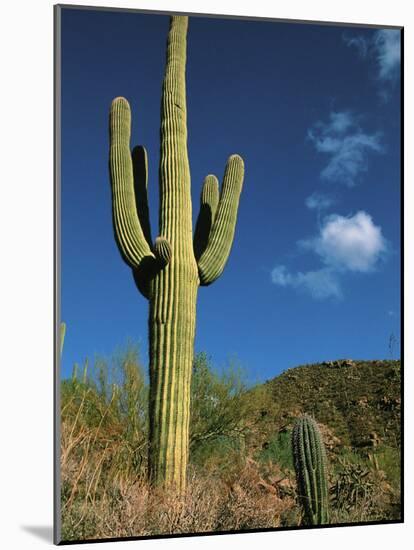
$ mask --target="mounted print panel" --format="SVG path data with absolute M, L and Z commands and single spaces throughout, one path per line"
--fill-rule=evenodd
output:
M 56 401 L 55 543 L 64 543 L 398 522 L 402 521 L 401 331 L 402 307 L 402 157 L 401 28 L 153 12 L 60 5 L 55 8 L 56 54 Z

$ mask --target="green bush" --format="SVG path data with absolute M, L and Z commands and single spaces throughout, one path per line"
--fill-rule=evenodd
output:
M 205 353 L 201 353 L 196 356 L 194 363 L 191 390 L 190 452 L 194 455 L 199 447 L 216 441 L 219 446 L 225 443 L 234 442 L 242 446 L 246 432 L 246 422 L 250 404 L 246 398 L 246 389 L 241 370 L 231 363 L 222 374 L 212 368 L 211 363 Z
M 269 462 L 280 465 L 279 468 L 293 470 L 293 463 L 291 439 L 291 430 L 287 430 L 278 433 L 267 443 L 264 446 L 258 453 L 257 458 L 260 462 Z

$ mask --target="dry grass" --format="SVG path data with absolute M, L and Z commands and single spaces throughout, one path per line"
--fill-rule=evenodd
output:
M 88 430 L 80 426 L 78 430 L 68 423 L 62 425 L 62 532 L 64 540 L 76 540 L 96 538 L 141 536 L 165 534 L 196 533 L 218 531 L 237 531 L 241 529 L 272 528 L 280 527 L 288 515 L 294 514 L 295 506 L 294 498 L 286 493 L 283 474 L 274 465 L 264 476 L 259 467 L 254 461 L 248 459 L 240 470 L 224 474 L 210 470 L 208 475 L 203 475 L 198 469 L 192 468 L 190 472 L 187 492 L 180 498 L 172 491 L 157 489 L 150 491 L 144 476 L 145 469 L 132 475 L 129 469 L 118 471 L 113 466 L 122 450 L 118 443 L 107 440 L 101 427 Z

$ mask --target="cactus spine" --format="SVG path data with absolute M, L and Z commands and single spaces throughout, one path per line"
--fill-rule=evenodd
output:
M 328 496 L 327 471 L 327 463 L 325 447 L 317 424 L 314 419 L 307 415 L 304 415 L 296 421 L 293 431 L 292 438 L 295 470 L 296 471 L 299 500 L 304 510 L 305 520 L 308 525 L 321 525 L 329 523 Z
M 147 202 L 147 158 L 145 149 L 140 146 L 129 152 L 131 114 L 127 99 L 120 97 L 113 100 L 110 115 L 110 172 L 112 188 L 114 233 L 122 257 L 132 269 L 137 288 L 149 301 L 150 411 L 149 475 L 152 482 L 175 486 L 181 493 L 185 488 L 188 451 L 190 387 L 194 348 L 197 291 L 200 285 L 209 285 L 222 273 L 232 245 L 236 222 L 238 204 L 244 176 L 244 163 L 239 155 L 232 155 L 227 161 L 221 193 L 215 176 L 207 176 L 203 186 L 200 211 L 193 244 L 190 172 L 187 150 L 186 97 L 185 74 L 188 16 L 171 16 L 168 36 L 165 74 L 162 88 L 159 181 L 160 202 L 159 213 L 159 236 L 152 245 Z

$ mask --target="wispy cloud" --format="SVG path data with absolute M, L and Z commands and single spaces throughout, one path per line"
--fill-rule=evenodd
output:
M 274 284 L 281 287 L 290 287 L 308 292 L 313 298 L 320 300 L 330 298 L 341 299 L 343 295 L 342 287 L 344 276 L 350 272 L 368 273 L 376 269 L 381 261 L 386 255 L 388 248 L 387 242 L 383 236 L 381 227 L 375 225 L 370 215 L 363 211 L 359 211 L 354 216 L 346 217 L 335 214 L 325 218 L 318 234 L 314 237 L 298 242 L 299 247 L 312 252 L 318 257 L 322 264 L 319 269 L 305 272 L 291 272 L 285 265 L 278 265 L 271 271 L 271 279 Z
M 283 265 L 279 265 L 274 268 L 271 273 L 271 278 L 273 283 L 279 286 L 286 287 L 291 287 L 295 289 L 309 293 L 314 299 L 321 300 L 331 298 L 342 299 L 342 290 L 338 279 L 335 273 L 328 269 L 324 268 L 314 271 L 292 273 Z
M 315 210 L 319 211 L 326 210 L 336 203 L 336 199 L 330 195 L 316 191 L 306 198 L 305 203 L 307 207 L 311 210 Z
M 374 36 L 374 50 L 379 72 L 378 75 L 381 80 L 393 80 L 399 76 L 399 71 L 401 59 L 400 31 L 396 30 L 384 29 L 376 32 Z
M 345 32 L 342 37 L 347 46 L 351 47 L 355 47 L 361 57 L 365 58 L 368 54 L 369 45 L 370 41 L 364 36 L 360 35 L 351 35 L 347 32 Z
M 328 122 L 317 121 L 308 131 L 308 137 L 314 145 L 317 152 L 325 154 L 329 157 L 328 162 L 321 172 L 320 176 L 324 180 L 343 183 L 350 187 L 355 185 L 361 173 L 367 171 L 367 157 L 370 152 L 382 152 L 381 133 L 369 134 L 363 131 L 359 125 L 355 116 L 348 111 L 330 113 Z
M 394 83 L 398 79 L 400 74 L 401 54 L 401 34 L 399 30 L 391 29 L 379 29 L 369 38 L 360 34 L 355 34 L 343 33 L 343 39 L 347 46 L 355 48 L 361 58 L 373 60 L 376 66 L 376 75 L 377 79 L 381 84 L 380 94 L 383 99 L 388 99 L 389 93 L 389 85 Z

